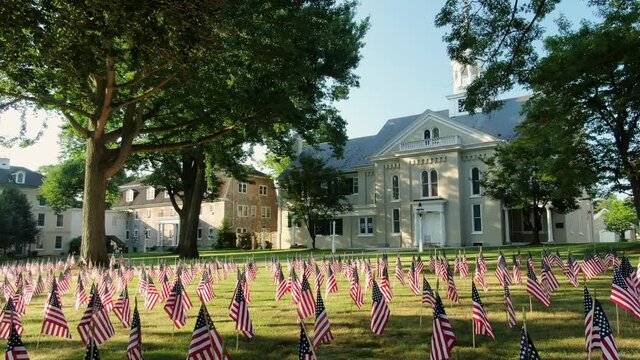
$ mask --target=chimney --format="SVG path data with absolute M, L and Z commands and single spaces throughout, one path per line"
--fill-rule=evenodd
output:
M 0 169 L 6 170 L 10 169 L 10 159 L 5 157 L 0 157 Z

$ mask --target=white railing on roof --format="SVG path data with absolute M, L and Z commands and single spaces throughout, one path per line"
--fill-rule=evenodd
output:
M 442 146 L 453 145 L 457 145 L 461 144 L 461 138 L 457 135 L 452 136 L 441 137 L 401 143 L 399 150 L 402 151 L 408 151 L 422 149 L 432 148 Z

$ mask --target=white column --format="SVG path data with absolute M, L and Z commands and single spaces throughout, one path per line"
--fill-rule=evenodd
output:
M 336 232 L 336 221 L 334 220 L 332 220 L 332 254 L 335 254 L 336 252 L 336 246 L 335 242 Z
M 446 230 L 445 215 L 444 208 L 440 213 L 441 233 L 441 246 L 446 246 Z
M 550 206 L 546 206 L 547 227 L 548 235 L 548 242 L 552 243 L 553 241 L 554 243 L 553 230 L 553 222 L 551 208 Z
M 509 209 L 505 208 L 503 208 L 504 223 L 505 239 L 505 244 L 509 244 L 511 243 L 510 236 L 510 230 L 509 213 Z

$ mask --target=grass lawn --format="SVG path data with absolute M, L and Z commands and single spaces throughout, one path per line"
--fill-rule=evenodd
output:
M 580 287 L 573 288 L 558 268 L 553 269 L 562 287 L 553 294 L 550 308 L 545 308 L 534 300 L 532 313 L 528 313 L 529 299 L 525 289 L 526 280 L 511 288 L 512 299 L 517 312 L 518 326 L 512 330 L 508 329 L 503 301 L 503 292 L 494 275 L 497 249 L 483 249 L 490 270 L 487 276 L 489 291 L 480 293 L 496 336 L 496 341 L 483 337 L 476 338 L 477 347 L 472 349 L 471 294 L 471 277 L 461 280 L 456 276 L 456 283 L 461 300 L 459 305 L 446 300 L 446 285 L 440 287 L 440 292 L 458 342 L 452 359 L 514 359 L 518 356 L 523 307 L 527 308 L 527 327 L 542 359 L 587 359 L 584 350 L 583 295 L 582 278 Z M 384 335 L 379 338 L 370 331 L 371 292 L 365 293 L 365 306 L 360 310 L 351 305 L 347 281 L 340 275 L 338 285 L 340 292 L 324 299 L 335 340 L 333 344 L 321 346 L 317 353 L 319 359 L 428 359 L 432 329 L 432 310 L 420 304 L 420 297 L 413 295 L 408 287 L 398 285 L 394 275 L 395 254 L 390 254 L 390 276 L 394 285 L 394 297 L 390 305 L 391 317 Z M 289 294 L 280 303 L 273 300 L 275 290 L 271 275 L 264 268 L 264 256 L 279 256 L 282 262 L 295 251 L 227 252 L 203 252 L 204 256 L 232 257 L 237 261 L 254 255 L 260 267 L 257 280 L 250 284 L 252 302 L 249 307 L 256 335 L 250 342 L 240 337 L 239 350 L 235 350 L 236 332 L 227 310 L 235 282 L 235 276 L 213 287 L 218 297 L 207 304 L 214 322 L 229 348 L 232 359 L 297 359 L 299 329 Z M 153 311 L 144 310 L 142 299 L 138 299 L 142 325 L 145 359 L 185 359 L 199 305 L 194 291 L 199 278 L 187 289 L 194 304 L 185 327 L 172 333 L 171 322 L 159 303 Z M 84 352 L 76 327 L 84 309 L 73 311 L 75 282 L 75 275 L 72 290 L 63 297 L 64 312 L 72 330 L 73 341 L 44 336 L 37 351 L 36 343 L 42 320 L 44 296 L 35 297 L 22 320 L 25 327 L 23 338 L 31 359 L 81 359 Z M 640 359 L 640 320 L 620 310 L 620 334 L 616 339 L 622 359 Z M 589 290 L 601 300 L 616 336 L 616 308 L 609 300 L 612 270 L 588 282 Z M 128 329 L 123 329 L 114 314 L 111 318 L 117 334 L 100 347 L 101 359 L 123 359 L 128 341 Z M 638 243 L 611 244 L 620 252 L 625 251 L 633 265 L 637 264 L 640 247 Z M 557 246 L 565 260 L 569 247 L 580 261 L 587 245 L 563 246 Z M 539 277 L 541 247 L 522 247 L 523 257 L 529 249 L 535 258 Z M 406 272 L 413 253 L 400 253 Z M 473 272 L 475 249 L 466 248 L 467 255 Z M 129 286 L 132 302 L 138 280 L 137 275 Z M 509 264 L 516 248 L 504 248 Z M 427 277 L 435 290 L 436 280 L 434 274 L 428 272 Z M 312 337 L 313 320 L 307 317 L 306 324 Z M 139 258 L 135 261 L 144 259 L 148 263 L 156 263 L 156 259 L 149 257 Z M 455 250 L 447 250 L 451 264 Z M 305 256 L 311 253 L 307 250 L 294 252 Z M 598 244 L 601 250 L 611 246 L 607 244 Z M 375 257 L 376 253 L 364 252 L 365 256 Z M 316 258 L 328 252 L 315 252 Z

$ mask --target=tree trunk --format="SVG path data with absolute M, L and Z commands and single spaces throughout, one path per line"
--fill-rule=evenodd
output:
M 180 219 L 180 236 L 178 248 L 178 253 L 181 258 L 196 258 L 199 256 L 197 244 L 197 234 L 200 220 L 199 216 L 203 199 L 207 186 L 205 175 L 205 166 L 204 155 L 202 151 L 198 151 L 195 157 L 187 153 L 183 153 L 182 178 L 184 192 L 183 197 L 183 205 L 181 211 L 179 211 Z
M 83 214 L 81 254 L 87 260 L 91 259 L 94 263 L 107 265 L 107 254 L 105 224 L 105 205 L 107 185 L 107 179 L 105 170 L 103 165 L 104 159 L 104 149 L 101 144 L 96 143 L 93 139 L 89 138 L 86 143 L 86 160 L 83 203 Z
M 628 177 L 628 179 L 632 193 L 633 201 L 637 219 L 640 219 L 640 176 L 634 172 L 633 175 Z

